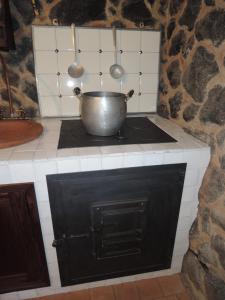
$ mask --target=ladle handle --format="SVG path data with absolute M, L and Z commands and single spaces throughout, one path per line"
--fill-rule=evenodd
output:
M 114 51 L 114 59 L 116 65 L 117 63 L 117 47 L 116 32 L 116 27 L 113 27 L 113 37 Z
M 72 41 L 74 50 L 75 54 L 74 52 L 75 57 L 75 61 L 77 61 L 77 54 L 76 39 L 76 31 L 75 24 L 73 23 L 71 24 L 72 34 Z

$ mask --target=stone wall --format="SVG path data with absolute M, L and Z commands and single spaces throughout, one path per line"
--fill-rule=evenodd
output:
M 199 193 L 199 206 L 198 217 L 194 223 L 190 232 L 190 246 L 183 263 L 183 272 L 186 273 L 196 299 L 225 300 L 225 1 L 215 0 L 170 0 L 165 40 L 163 47 L 160 88 L 160 100 L 158 106 L 159 114 L 176 122 L 192 135 L 211 145 L 212 157 Z
M 199 193 L 199 208 L 198 217 L 192 227 L 190 234 L 190 247 L 183 264 L 183 272 L 186 273 L 196 299 L 225 300 L 225 294 L 225 42 L 225 0 L 219 0 L 77 0 L 36 0 L 40 14 L 34 18 L 31 0 L 10 0 L 11 9 L 16 40 L 17 51 L 4 54 L 10 73 L 10 81 L 15 107 L 23 105 L 30 116 L 38 115 L 37 94 L 34 73 L 31 33 L 31 24 L 50 24 L 54 21 L 66 26 L 73 22 L 77 25 L 108 27 L 113 25 L 130 28 L 142 26 L 149 28 L 162 29 L 162 43 L 160 93 L 158 113 L 164 117 L 169 118 L 183 127 L 186 131 L 211 145 L 212 151 L 212 158 Z M 7 96 L 4 80 L 0 76 L 0 83 L 1 105 L 7 105 Z

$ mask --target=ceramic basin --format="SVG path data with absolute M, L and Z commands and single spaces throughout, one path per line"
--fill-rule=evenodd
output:
M 0 149 L 14 146 L 23 144 L 33 140 L 37 138 L 42 133 L 43 129 L 42 125 L 36 122 L 29 120 L 0 120 Z

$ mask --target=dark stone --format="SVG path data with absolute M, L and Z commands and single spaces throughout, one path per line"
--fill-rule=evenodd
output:
M 224 171 L 225 169 L 225 156 L 224 154 L 221 158 L 221 167 Z
M 34 18 L 34 15 L 32 3 L 31 1 L 23 0 L 11 0 L 14 5 L 19 13 L 22 17 L 25 24 L 26 25 L 27 25 L 31 24 Z
M 214 6 L 215 4 L 215 0 L 204 0 L 205 4 L 208 6 Z
M 14 71 L 10 70 L 8 73 L 8 74 L 10 85 L 17 87 L 18 87 L 18 86 L 20 82 L 20 76 L 16 73 Z
M 211 149 L 213 153 L 215 147 L 215 143 L 214 134 L 209 134 L 203 131 L 195 129 L 195 130 L 188 128 L 184 127 L 183 130 L 187 133 L 197 138 L 207 144 L 211 146 Z
M 172 118 L 177 118 L 178 116 L 178 112 L 180 111 L 182 100 L 182 93 L 178 92 L 174 95 L 175 96 L 169 99 L 170 110 L 170 114 Z
M 207 272 L 205 276 L 205 285 L 207 297 L 208 299 L 217 300 L 224 300 L 225 298 L 225 284 L 224 280 L 217 277 L 213 274 L 209 272 Z
M 111 3 L 116 6 L 119 4 L 120 0 L 110 0 Z
M 211 40 L 213 44 L 217 47 L 224 41 L 225 37 L 225 29 L 224 31 L 225 23 L 225 9 L 220 8 L 216 9 L 215 9 L 210 12 L 200 21 L 198 23 L 196 26 L 196 32 L 195 32 L 197 40 L 200 41 L 206 39 L 207 39 Z
M 208 203 L 212 203 L 216 201 L 223 193 L 225 190 L 225 175 L 224 171 L 218 168 L 219 169 L 213 169 L 211 172 L 209 180 L 210 184 L 210 185 L 207 190 L 207 192 L 205 196 L 207 204 Z
M 61 0 L 60 2 L 53 7 L 49 15 L 50 20 L 51 19 L 58 19 L 60 24 L 67 25 L 71 25 L 69 24 L 74 23 L 77 25 L 81 25 L 90 21 L 100 20 L 104 20 L 106 18 L 105 13 L 105 5 L 106 1 L 104 0 L 101 1 L 97 0 L 82 1 L 66 0 Z
M 171 0 L 170 3 L 169 12 L 170 10 L 170 15 L 172 16 L 176 14 L 178 14 L 176 13 L 180 10 L 182 3 L 183 5 L 183 0 Z
M 214 211 L 213 209 L 211 212 L 211 217 L 212 221 L 225 231 L 225 217 L 222 213 Z
M 214 55 L 206 50 L 204 47 L 200 46 L 197 49 L 194 55 L 191 63 L 184 74 L 183 79 L 183 84 L 186 90 L 192 97 L 196 102 L 203 102 L 206 91 L 206 87 L 209 80 L 215 76 L 219 71 Z
M 167 72 L 167 76 L 169 80 L 171 87 L 175 89 L 176 88 L 180 85 L 181 70 L 180 69 L 179 60 L 174 60 L 168 67 Z
M 50 4 L 51 3 L 55 0 L 46 0 L 46 3 Z
M 34 75 L 35 74 L 34 61 L 33 56 L 30 56 L 27 61 L 26 66 L 27 70 Z
M 201 0 L 188 0 L 184 12 L 179 21 L 180 26 L 185 25 L 187 26 L 189 31 L 191 31 L 194 27 L 195 22 L 200 11 L 201 7 Z
M 207 243 L 202 243 L 198 250 L 198 257 L 199 261 L 209 267 L 210 265 L 217 266 L 217 262 L 216 261 L 215 256 L 210 245 Z
M 26 117 L 31 118 L 33 118 L 38 115 L 38 110 L 33 107 L 26 107 L 25 110 Z
M 155 5 L 154 4 L 156 0 L 148 0 L 148 1 L 151 5 Z
M 194 104 L 192 104 L 187 107 L 185 109 L 183 113 L 183 116 L 184 120 L 188 122 L 194 119 L 199 109 L 199 106 Z
M 199 236 L 198 218 L 196 218 L 193 223 L 189 232 L 189 238 L 192 239 L 193 239 Z
M 16 67 L 17 67 L 19 63 L 23 61 L 28 54 L 32 52 L 32 41 L 31 37 L 23 37 L 18 45 L 17 44 L 16 51 L 10 51 L 9 56 L 8 54 L 7 62 L 12 65 Z
M 113 7 L 109 7 L 109 12 L 110 10 L 111 15 L 114 15 L 112 16 L 116 15 L 116 11 Z
M 168 27 L 167 28 L 167 38 L 170 39 L 170 37 L 171 37 L 174 30 L 176 26 L 176 20 L 173 18 L 172 18 L 169 23 Z
M 225 129 L 223 129 L 217 134 L 216 138 L 217 142 L 219 146 L 219 147 L 223 147 L 225 140 Z
M 225 67 L 225 56 L 223 60 L 223 64 Z
M 162 77 L 159 83 L 159 91 L 162 95 L 166 95 L 168 92 L 168 86 L 164 81 Z
M 161 48 L 163 46 L 166 41 L 165 28 L 166 27 L 162 24 L 160 25 L 161 37 Z
M 201 285 L 202 279 L 204 272 L 204 270 L 202 266 L 199 262 L 197 257 L 192 251 L 188 250 L 188 251 L 185 255 L 183 261 L 182 269 L 182 273 L 184 273 L 186 274 L 197 289 L 198 290 L 202 289 L 201 288 Z
M 14 32 L 18 30 L 20 27 L 20 25 L 16 18 L 12 16 L 12 24 L 13 30 Z
M 185 30 L 181 30 L 172 38 L 171 45 L 169 53 L 170 57 L 171 56 L 177 55 L 184 46 L 186 41 L 186 33 L 183 31 Z
M 129 0 L 126 6 L 124 6 L 123 11 L 123 17 L 124 17 L 132 21 L 138 26 L 142 23 L 145 25 L 143 26 L 149 26 L 153 27 L 156 25 L 157 21 L 157 20 L 153 18 L 150 12 L 147 8 L 142 0 Z
M 113 27 L 120 28 L 124 28 L 125 26 L 122 22 L 118 20 L 119 21 L 115 21 L 111 23 L 112 28 Z
M 210 234 L 211 229 L 210 224 L 210 212 L 208 208 L 201 208 L 199 211 L 201 216 L 201 220 L 202 230 L 204 233 Z
M 161 102 L 160 102 L 157 107 L 157 111 L 160 116 L 164 118 L 169 119 L 169 112 L 166 104 Z
M 161 14 L 163 16 L 165 16 L 167 13 L 168 4 L 168 0 L 160 0 L 160 6 L 158 11 L 160 15 Z
M 208 98 L 204 105 L 203 106 L 200 113 L 200 120 L 205 123 L 206 122 L 210 122 L 215 123 L 219 125 L 224 125 L 225 123 L 225 88 L 219 85 L 216 85 L 208 94 Z
M 191 36 L 185 44 L 183 48 L 182 49 L 182 54 L 184 58 L 188 58 L 187 57 L 191 51 L 193 47 L 195 42 L 195 37 L 193 36 L 195 35 Z
M 35 102 L 37 103 L 38 101 L 37 91 L 36 84 L 34 83 L 32 83 L 25 81 L 23 85 L 23 86 L 22 90 L 24 94 L 25 94 L 31 99 Z
M 13 104 L 14 105 L 18 107 L 20 107 L 21 106 L 21 102 L 20 101 L 12 91 L 11 89 L 12 100 Z M 1 95 L 2 99 L 8 102 L 9 101 L 8 94 L 8 93 L 6 89 L 2 89 L 4 90 L 1 90 Z

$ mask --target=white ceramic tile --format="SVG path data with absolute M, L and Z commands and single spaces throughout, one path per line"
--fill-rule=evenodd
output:
M 74 62 L 75 58 L 75 56 L 74 51 L 59 51 L 58 56 L 58 69 L 60 73 L 63 73 L 68 74 L 68 67 Z M 79 53 L 77 56 L 77 61 L 79 64 Z
M 143 73 L 158 73 L 159 71 L 159 53 L 142 53 L 140 56 L 140 71 Z
M 75 87 L 81 87 L 81 79 L 79 78 L 73 78 L 71 77 L 67 74 L 63 74 L 59 76 L 59 82 L 60 90 L 60 94 L 67 96 L 74 96 L 74 95 L 73 91 Z M 57 96 L 59 94 L 58 92 Z
M 121 54 L 121 64 L 124 69 L 125 73 L 139 73 L 141 71 L 140 68 L 140 56 L 142 56 L 138 53 L 129 52 L 125 52 Z
M 81 171 L 85 171 L 100 170 L 102 169 L 101 162 L 100 158 L 99 157 L 83 158 L 83 156 L 80 160 L 81 164 Z
M 100 49 L 104 51 L 114 51 L 113 36 L 112 29 L 101 29 L 100 32 Z M 121 47 L 121 41 L 120 43 L 121 37 L 121 31 L 119 30 L 116 31 L 117 49 L 119 50 Z
M 0 296 L 0 300 L 20 300 L 19 295 L 17 292 L 13 292 L 15 293 L 11 293 L 1 294 Z
M 101 55 L 97 52 L 87 52 L 83 51 L 79 54 L 80 60 L 80 62 L 84 68 L 85 72 L 85 73 L 89 74 L 94 73 L 99 73 L 100 71 L 99 55 Z
M 39 216 L 41 220 L 43 219 L 50 218 L 51 216 L 50 206 L 48 201 L 43 202 L 39 201 L 38 204 L 38 206 Z
M 42 75 L 37 75 L 38 90 L 40 95 L 43 96 L 59 95 L 59 88 L 58 77 L 56 74 L 52 75 L 48 74 L 40 74 Z
M 48 199 L 48 192 L 47 185 L 45 180 L 41 181 L 37 181 L 34 183 L 36 198 L 37 198 L 37 202 L 46 202 L 50 201 Z
M 40 96 L 39 99 L 41 103 L 40 108 L 42 117 L 49 116 L 54 117 L 52 116 L 57 116 L 61 115 L 61 101 L 59 97 L 57 96 L 51 96 L 43 97 L 45 96 Z
M 41 181 L 45 180 L 46 176 L 46 175 L 51 174 L 57 174 L 57 166 L 55 161 L 44 161 L 42 162 L 35 162 L 34 165 L 35 177 L 37 181 Z
M 82 78 L 82 84 L 81 82 L 82 92 L 95 91 L 99 91 L 101 88 L 101 76 L 100 76 L 97 74 L 85 74 Z
M 70 159 L 58 160 L 57 163 L 58 172 L 61 173 L 65 173 L 76 172 L 80 171 L 80 162 L 78 158 L 72 158 Z
M 129 99 L 127 103 L 127 112 L 130 113 L 134 113 L 139 111 L 140 101 L 140 97 L 135 94 L 132 96 L 133 97 Z
M 11 156 L 10 158 L 10 162 L 13 163 L 23 163 L 23 162 L 27 163 L 27 161 L 32 161 L 32 160 L 34 156 L 35 151 L 14 151 Z
M 122 30 L 121 33 L 121 49 L 124 51 L 139 51 L 140 49 L 140 31 L 132 30 Z
M 35 70 L 36 74 L 56 74 L 58 70 L 57 69 L 57 54 L 53 51 L 36 51 L 35 58 Z
M 100 71 L 103 73 L 109 73 L 110 66 L 114 64 L 115 60 L 114 62 L 114 53 L 112 52 L 101 52 L 103 53 L 99 54 L 100 64 Z
M 140 98 L 139 102 L 140 101 L 139 111 L 142 112 L 156 112 L 157 95 L 158 94 L 142 94 L 138 97 Z
M 103 156 L 102 161 L 102 169 L 113 169 L 122 168 L 123 164 L 123 156 L 119 156 L 119 155 L 114 156 L 110 155 L 111 156 Z
M 12 180 L 9 167 L 8 165 L 1 165 L 0 168 L 0 184 L 6 184 L 11 183 Z
M 142 166 L 143 164 L 143 156 L 140 154 L 129 154 L 124 155 L 123 167 L 131 167 Z
M 182 151 L 181 153 L 166 152 L 164 155 L 164 164 L 169 164 L 184 163 L 184 159 Z
M 122 86 L 121 91 L 126 94 L 131 90 L 135 90 L 134 91 L 136 95 L 139 93 L 139 75 L 137 74 L 126 74 L 122 77 L 121 84 L 122 82 Z
M 73 39 L 72 31 L 70 27 L 57 27 L 56 30 L 56 44 L 57 49 L 62 50 L 74 50 L 73 43 Z
M 164 158 L 164 154 L 162 153 L 157 153 L 147 152 L 143 154 L 143 157 L 144 165 L 148 166 L 155 165 L 161 165 L 163 162 Z
M 141 31 L 141 49 L 142 51 L 153 52 L 159 52 L 160 50 L 160 32 L 154 31 Z
M 54 50 L 56 49 L 56 45 L 55 28 L 53 27 L 37 26 L 33 26 L 33 31 L 34 49 L 37 50 Z
M 153 93 L 157 94 L 158 90 L 158 80 L 159 75 L 157 74 L 142 74 L 144 75 L 140 76 L 140 91 L 143 93 Z
M 107 91 L 120 92 L 121 88 L 121 81 L 120 79 L 116 79 L 112 78 L 109 74 L 103 74 L 101 77 L 101 90 L 103 91 Z
M 32 289 L 34 290 L 20 291 L 18 293 L 19 299 L 22 300 L 27 299 L 36 298 L 37 296 L 36 290 Z
M 100 48 L 100 34 L 98 29 L 97 29 L 78 28 L 77 27 L 78 42 L 78 46 L 81 51 L 98 51 Z
M 65 117 L 74 116 L 80 116 L 80 102 L 78 98 L 74 96 L 63 96 L 61 99 L 61 115 Z
M 34 171 L 32 163 L 27 163 L 23 162 L 25 163 L 11 163 L 9 164 L 10 172 L 13 184 L 14 183 L 20 183 L 29 182 L 33 182 L 35 178 L 34 177 Z

